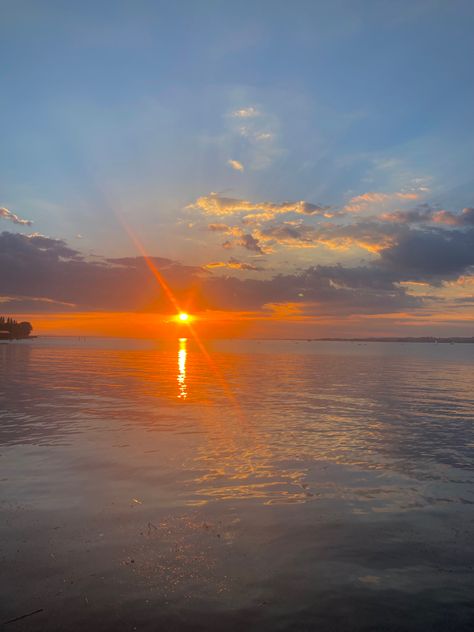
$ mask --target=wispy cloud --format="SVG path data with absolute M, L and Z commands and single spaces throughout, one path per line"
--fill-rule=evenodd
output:
M 207 269 L 223 268 L 227 268 L 236 270 L 251 271 L 261 271 L 265 269 L 264 267 L 255 265 L 247 262 L 243 262 L 233 258 L 226 262 L 221 261 L 211 262 L 202 266 Z
M 20 225 L 26 225 L 30 226 L 33 222 L 30 220 L 23 219 L 19 217 L 4 207 L 0 207 L 0 218 L 9 220 L 15 224 Z
M 240 161 L 232 159 L 229 159 L 227 164 L 233 169 L 237 171 L 243 172 L 244 170 L 244 166 Z
M 283 151 L 279 144 L 278 134 L 280 125 L 277 117 L 260 107 L 248 106 L 231 111 L 228 120 L 231 134 L 239 138 L 239 144 L 247 156 L 246 162 L 255 170 L 265 169 L 271 166 L 278 157 L 282 155 Z
M 260 115 L 259 110 L 253 106 L 241 108 L 234 111 L 230 114 L 235 118 L 254 118 Z
M 382 206 L 391 202 L 410 201 L 412 202 L 420 198 L 420 192 L 402 192 L 387 193 L 377 192 L 367 192 L 351 198 L 343 208 L 343 211 L 353 213 L 360 212 L 371 209 L 375 205 Z

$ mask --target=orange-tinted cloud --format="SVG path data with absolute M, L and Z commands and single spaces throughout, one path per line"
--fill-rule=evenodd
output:
M 242 213 L 266 212 L 266 220 L 279 214 L 292 213 L 310 216 L 319 215 L 327 217 L 332 217 L 328 206 L 322 206 L 302 201 L 277 203 L 267 202 L 253 202 L 248 200 L 224 197 L 216 193 L 212 193 L 208 195 L 200 197 L 186 208 L 199 210 L 206 215 L 217 216 L 230 216 Z
M 232 258 L 226 262 L 221 261 L 211 262 L 204 265 L 203 267 L 207 269 L 226 268 L 235 270 L 254 271 L 261 271 L 265 269 L 264 267 L 253 264 L 252 263 L 244 262 Z
M 408 200 L 413 201 L 419 199 L 420 194 L 415 192 L 398 192 L 392 193 L 372 192 L 368 192 L 351 198 L 347 204 L 343 208 L 344 211 L 351 213 L 355 213 L 367 210 L 369 208 L 374 205 L 383 205 L 393 201 Z
M 20 225 L 25 225 L 27 226 L 32 225 L 32 221 L 30 220 L 23 219 L 19 217 L 6 208 L 4 207 L 0 207 L 0 218 L 8 220 L 15 224 Z
M 237 171 L 243 172 L 244 171 L 244 167 L 242 163 L 240 161 L 232 159 L 229 159 L 227 163 L 231 168 Z

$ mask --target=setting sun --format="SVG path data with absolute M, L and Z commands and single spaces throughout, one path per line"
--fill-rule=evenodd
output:
M 178 318 L 181 322 L 185 322 L 189 321 L 190 316 L 186 313 L 183 312 L 179 313 Z

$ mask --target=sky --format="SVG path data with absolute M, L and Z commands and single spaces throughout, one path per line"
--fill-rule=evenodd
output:
M 258 336 L 474 335 L 474 82 L 472 78 L 474 4 L 469 0 L 262 0 L 231 2 L 202 0 L 64 1 L 0 0 L 0 312 L 30 319 L 37 333 L 164 335 L 179 332 L 170 318 L 179 308 L 189 311 L 205 335 Z

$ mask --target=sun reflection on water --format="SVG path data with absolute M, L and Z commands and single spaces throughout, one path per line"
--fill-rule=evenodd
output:
M 178 383 L 179 393 L 177 397 L 180 399 L 187 399 L 186 371 L 186 367 L 187 353 L 186 347 L 187 343 L 187 338 L 179 338 L 178 363 L 178 372 L 177 379 Z

